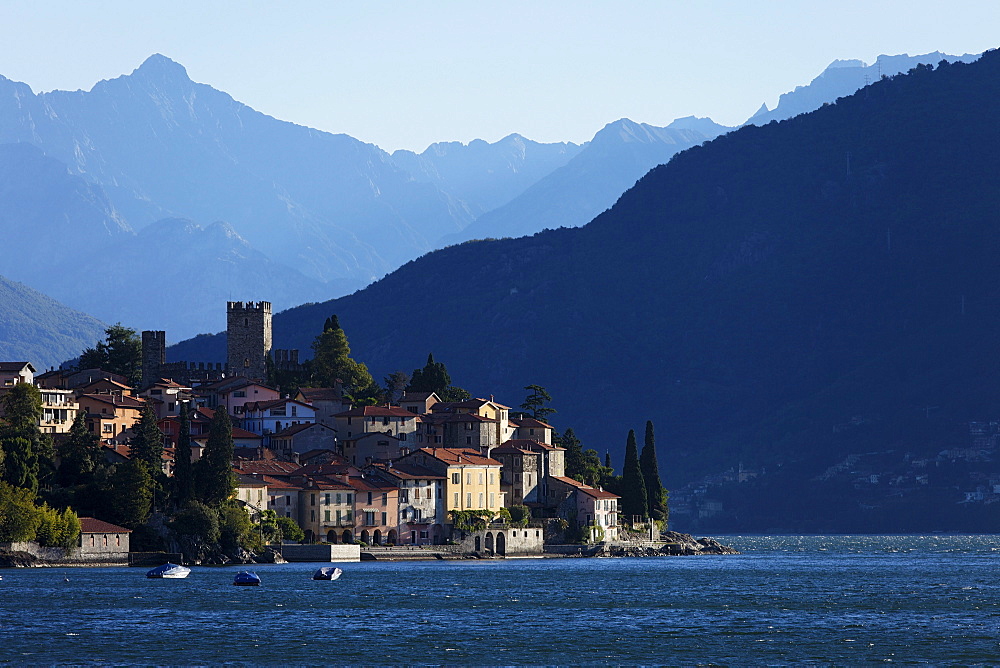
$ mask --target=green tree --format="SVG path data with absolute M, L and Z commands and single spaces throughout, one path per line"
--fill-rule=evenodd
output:
M 76 544 L 81 531 L 81 526 L 78 516 L 69 508 L 59 511 L 44 504 L 37 509 L 39 522 L 36 534 L 36 539 L 39 544 L 46 547 L 56 547 L 69 548 Z
M 179 433 L 175 449 L 174 466 L 173 472 L 175 499 L 178 506 L 183 507 L 194 498 L 195 488 L 190 432 L 190 414 L 189 405 L 186 401 L 181 403 L 179 418 L 180 422 Z
M 471 394 L 464 389 L 451 385 L 451 378 L 444 363 L 434 361 L 432 352 L 428 357 L 427 362 L 422 369 L 414 369 L 409 383 L 405 390 L 409 392 L 435 392 L 442 401 L 463 401 L 471 399 Z
M 219 514 L 216 510 L 196 501 L 191 501 L 168 523 L 169 528 L 174 532 L 185 556 L 194 559 L 201 559 L 209 551 L 217 548 L 220 538 Z
M 141 411 L 140 418 L 133 426 L 133 435 L 129 441 L 129 453 L 131 459 L 140 461 L 148 467 L 150 474 L 154 479 L 160 476 L 162 472 L 163 435 L 158 426 L 156 416 L 150 404 L 146 402 Z
M 47 471 L 52 469 L 51 441 L 41 433 L 38 424 L 42 409 L 41 393 L 36 386 L 26 383 L 18 383 L 2 399 L 4 419 L 0 426 L 0 447 L 4 452 L 4 480 L 15 486 L 27 488 L 37 493 L 43 463 Z
M 350 355 L 350 349 L 347 337 L 335 315 L 326 320 L 323 332 L 317 336 L 312 345 L 314 354 L 312 365 L 315 382 L 322 387 L 334 387 L 339 379 L 343 383 L 344 393 L 353 399 L 355 395 L 367 397 L 378 390 L 376 383 L 365 365 L 352 359 Z
M 141 340 L 136 331 L 118 323 L 108 327 L 105 331 L 106 337 L 105 341 L 99 341 L 94 347 L 85 349 L 79 358 L 78 369 L 98 368 L 125 376 L 129 384 L 134 387 L 140 383 L 142 362 Z
M 532 384 L 523 388 L 530 392 L 520 407 L 529 413 L 533 418 L 542 422 L 547 422 L 547 417 L 557 411 L 547 405 L 552 399 L 551 395 L 541 386 L 536 384 Z
M 561 435 L 557 435 L 554 439 L 554 444 L 564 448 L 565 475 L 591 486 L 600 486 L 606 474 L 605 469 L 601 465 L 598 453 L 592 449 L 584 449 L 582 444 L 572 428 L 567 428 Z
M 224 409 L 216 410 L 210 426 L 210 432 L 202 458 L 197 463 L 198 468 L 196 474 L 198 499 L 207 505 L 218 508 L 234 495 L 236 487 L 236 482 L 232 467 L 234 448 L 231 419 Z
M 655 442 L 654 429 L 652 421 L 646 421 L 644 446 L 640 456 L 640 466 L 642 473 L 647 500 L 647 512 L 649 517 L 662 521 L 667 519 L 667 509 L 664 489 L 661 482 L 655 448 Z
M 281 534 L 282 539 L 294 541 L 302 541 L 305 537 L 304 532 L 295 521 L 288 517 L 283 517 L 279 516 L 277 519 L 277 524 Z
M 146 465 L 138 460 L 132 459 L 117 466 L 111 480 L 111 498 L 112 504 L 109 509 L 115 521 L 126 528 L 135 529 L 144 524 L 150 516 L 152 504 L 154 483 Z
M 68 487 L 87 483 L 100 465 L 102 460 L 102 451 L 99 437 L 86 429 L 86 411 L 79 411 L 74 420 L 67 438 L 60 447 L 60 464 L 58 470 L 58 479 L 61 485 Z
M 240 549 L 255 551 L 262 550 L 261 537 L 257 527 L 253 523 L 249 515 L 244 508 L 237 504 L 236 500 L 229 500 L 220 507 L 219 512 L 220 544 L 224 552 L 231 554 Z
M 639 461 L 637 444 L 634 430 L 630 430 L 628 436 L 626 447 L 622 478 L 621 501 L 622 514 L 631 521 L 632 516 L 647 517 L 647 503 L 645 486 Z
M 34 539 L 41 519 L 33 503 L 34 493 L 29 489 L 14 486 L 4 482 L 0 482 L 0 542 L 14 542 L 29 541 Z
M 386 376 L 383 380 L 385 391 L 385 399 L 388 403 L 393 404 L 397 403 L 400 399 L 410 382 L 410 376 L 405 371 L 397 370 Z

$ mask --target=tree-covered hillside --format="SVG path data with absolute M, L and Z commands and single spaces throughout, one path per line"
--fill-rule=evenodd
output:
M 990 51 L 975 63 L 925 67 L 877 83 L 812 113 L 762 127 L 747 127 L 685 152 L 647 174 L 609 210 L 581 229 L 551 231 L 523 239 L 463 244 L 424 256 L 359 293 L 334 301 L 295 309 L 275 317 L 277 346 L 306 348 L 328 314 L 337 312 L 358 357 L 378 374 L 413 367 L 430 351 L 446 363 L 457 384 L 513 402 L 528 381 L 544 385 L 556 399 L 558 429 L 571 425 L 590 448 L 609 449 L 619 463 L 626 431 L 651 418 L 657 425 L 666 486 L 675 488 L 701 475 L 733 466 L 798 467 L 804 481 L 860 447 L 902 447 L 932 453 L 962 421 L 1000 416 L 996 378 L 1000 365 L 995 349 L 999 327 L 1000 176 L 995 168 L 1000 145 L 995 119 L 1000 111 L 1000 53 Z M 834 435 L 834 427 L 858 416 L 875 428 Z

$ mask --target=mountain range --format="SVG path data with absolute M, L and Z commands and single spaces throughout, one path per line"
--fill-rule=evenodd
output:
M 654 420 L 666 484 L 675 488 L 709 473 L 743 465 L 791 472 L 782 509 L 817 519 L 843 507 L 842 496 L 823 496 L 813 480 L 849 454 L 884 449 L 917 458 L 935 455 L 968 421 L 998 418 L 996 332 L 1000 330 L 1000 294 L 996 280 L 1000 243 L 1000 177 L 994 167 L 1000 144 L 993 120 L 1000 111 L 1000 52 L 993 51 L 974 62 L 920 66 L 801 116 L 761 126 L 749 125 L 679 154 L 640 179 L 613 207 L 582 228 L 551 230 L 525 238 L 467 243 L 430 253 L 352 296 L 289 310 L 274 317 L 276 346 L 306 349 L 326 318 L 337 313 L 357 357 L 378 373 L 418 368 L 429 352 L 447 365 L 456 384 L 517 406 L 528 383 L 544 385 L 554 397 L 556 428 L 573 427 L 588 447 L 610 452 L 619 470 L 626 429 Z M 218 342 L 204 337 L 173 352 L 194 359 Z M 840 424 L 872 425 L 840 433 Z
M 421 153 L 400 150 L 390 154 L 355 138 L 323 132 L 271 118 L 204 84 L 192 82 L 181 65 L 156 54 L 130 74 L 96 84 L 90 91 L 35 93 L 26 85 L 0 77 L 0 223 L 11 255 L 3 273 L 108 322 L 120 321 L 138 329 L 167 329 L 172 340 L 223 328 L 222 302 L 229 299 L 269 299 L 276 310 L 347 294 L 433 248 L 474 238 L 520 236 L 548 228 L 582 225 L 607 208 L 645 172 L 681 151 L 729 130 L 706 119 L 682 118 L 664 128 L 622 119 L 606 126 L 587 144 L 534 142 L 515 134 L 496 142 L 436 143 Z M 863 85 L 858 76 L 832 89 L 827 83 L 859 67 L 837 67 L 789 95 L 802 108 L 831 101 L 847 87 Z M 78 278 L 67 282 L 53 266 L 74 267 Z M 899 63 L 940 59 L 940 53 L 900 59 Z M 135 272 L 121 277 L 106 276 L 109 265 Z M 150 310 L 149 294 L 170 296 Z M 779 109 L 792 108 L 783 96 Z

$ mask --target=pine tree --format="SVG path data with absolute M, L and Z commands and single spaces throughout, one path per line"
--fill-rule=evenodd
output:
M 181 403 L 179 419 L 180 419 L 180 429 L 175 449 L 174 466 L 173 473 L 176 505 L 181 507 L 194 498 L 194 479 L 192 463 L 192 455 L 190 433 L 190 413 L 187 401 Z
M 658 520 L 667 520 L 667 512 L 664 490 L 660 478 L 655 448 L 654 430 L 652 421 L 647 421 L 646 425 L 644 446 L 640 456 L 640 462 L 647 498 L 647 509 L 649 517 Z
M 464 401 L 471 398 L 471 394 L 467 390 L 451 385 L 451 378 L 444 363 L 435 361 L 431 352 L 424 367 L 413 371 L 409 384 L 405 390 L 409 392 L 435 392 L 442 401 Z
M 211 423 L 209 437 L 207 441 L 203 456 L 198 462 L 198 471 L 196 475 L 198 499 L 208 505 L 216 508 L 235 494 L 236 482 L 232 467 L 234 448 L 231 422 L 226 410 L 217 410 Z
M 116 522 L 127 528 L 134 529 L 145 523 L 150 516 L 153 498 L 153 482 L 147 466 L 139 460 L 131 459 L 129 461 L 118 465 L 111 481 L 112 512 Z
M 335 387 L 337 379 L 342 381 L 345 393 L 350 396 L 359 395 L 368 396 L 372 394 L 372 386 L 377 387 L 373 378 L 364 364 L 351 359 L 349 345 L 345 332 L 340 326 L 336 315 L 325 320 L 323 332 L 312 342 L 314 355 L 312 365 L 315 382 L 324 387 Z
M 558 411 L 546 405 L 553 400 L 551 396 L 542 386 L 535 384 L 523 387 L 530 392 L 520 407 L 529 413 L 535 419 L 546 423 L 548 416 Z
M 647 500 L 643 477 L 639 462 L 637 443 L 634 430 L 630 430 L 628 435 L 622 479 L 621 502 L 622 514 L 630 521 L 633 516 L 646 517 L 647 513 Z
M 129 442 L 129 455 L 131 459 L 139 461 L 147 466 L 152 477 L 157 478 L 162 472 L 163 435 L 157 424 L 157 418 L 151 406 L 148 402 L 142 409 L 139 421 L 133 425 L 133 435 Z
M 37 425 L 42 411 L 41 394 L 36 386 L 26 383 L 18 383 L 2 398 L 4 417 L 0 425 L 0 447 L 4 452 L 3 480 L 14 486 L 29 489 L 33 493 L 37 492 L 44 458 L 49 460 L 47 468 L 51 468 L 51 441 L 43 435 Z
M 102 451 L 99 437 L 86 429 L 86 411 L 79 411 L 74 420 L 67 439 L 60 448 L 60 464 L 58 470 L 58 478 L 61 485 L 68 487 L 87 483 L 101 463 Z
M 85 349 L 78 360 L 78 368 L 82 369 L 93 368 L 99 368 L 125 376 L 130 385 L 135 386 L 140 382 L 142 361 L 141 340 L 136 331 L 118 323 L 109 327 L 105 331 L 106 337 L 105 341 L 99 341 L 94 347 Z

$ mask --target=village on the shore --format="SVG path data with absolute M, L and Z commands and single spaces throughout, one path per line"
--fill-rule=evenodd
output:
M 300 529 L 297 544 L 331 546 L 319 560 L 365 552 L 367 558 L 452 554 L 487 556 L 562 554 L 626 554 L 631 549 L 698 552 L 715 549 L 710 543 L 682 546 L 665 535 L 665 494 L 658 490 L 661 522 L 643 513 L 624 515 L 619 495 L 566 474 L 566 449 L 555 443 L 553 426 L 525 411 L 514 410 L 491 397 L 444 400 L 435 391 L 400 391 L 394 401 L 371 404 L 355 403 L 338 379 L 326 387 L 301 387 L 286 395 L 266 380 L 278 371 L 294 372 L 299 366 L 298 351 L 272 350 L 271 311 L 269 302 L 228 302 L 227 365 L 166 361 L 166 332 L 145 330 L 141 335 L 141 380 L 133 387 L 123 375 L 99 368 L 36 369 L 30 362 L 0 362 L 0 395 L 21 383 L 37 386 L 43 400 L 38 429 L 53 440 L 56 459 L 75 419 L 85 420 L 87 433 L 98 438 L 105 464 L 121 464 L 133 457 L 139 422 L 151 411 L 162 439 L 160 474 L 169 480 L 178 470 L 178 443 L 181 438 L 193 464 L 204 456 L 216 415 L 223 411 L 232 423 L 232 498 L 254 522 L 285 517 Z M 109 562 L 129 552 L 129 530 L 98 518 L 80 517 L 82 561 Z M 353 552 L 336 546 L 356 546 Z

